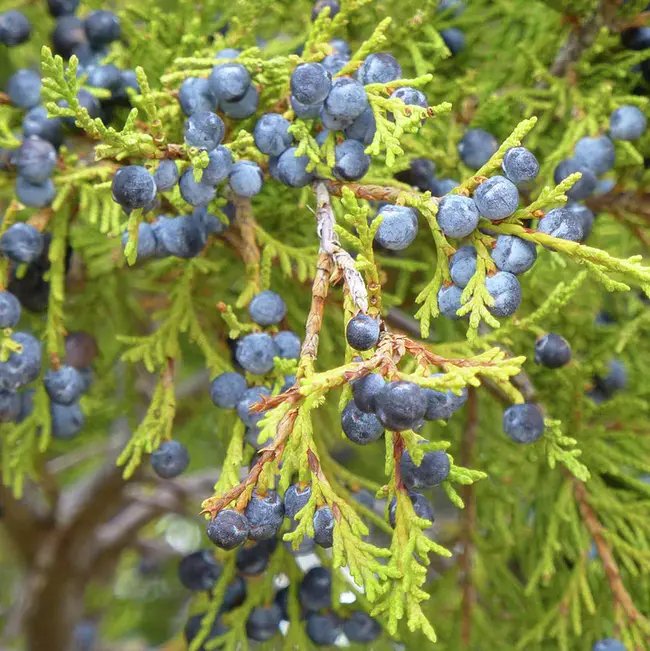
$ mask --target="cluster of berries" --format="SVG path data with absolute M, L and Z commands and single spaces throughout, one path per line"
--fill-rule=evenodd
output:
M 22 68 L 13 73 L 6 82 L 5 90 L 10 101 L 15 106 L 26 111 L 22 121 L 23 142 L 15 151 L 0 150 L 0 169 L 16 171 L 15 192 L 19 202 L 30 208 L 44 208 L 52 203 L 57 192 L 51 177 L 58 165 L 58 150 L 63 143 L 66 128 L 75 129 L 75 118 L 49 118 L 47 109 L 41 104 L 41 78 L 38 72 L 29 68 Z M 107 46 L 120 37 L 120 21 L 112 12 L 104 10 L 93 11 L 82 20 L 73 15 L 79 5 L 78 0 L 48 0 L 49 11 L 57 20 L 52 36 L 53 48 L 67 58 L 74 54 L 79 58 L 78 75 L 86 75 L 87 86 L 111 90 L 111 99 L 103 103 L 86 89 L 80 89 L 77 96 L 80 105 L 87 110 L 92 119 L 111 111 L 112 105 L 128 100 L 127 87 L 140 92 L 133 70 L 120 70 L 113 64 L 101 65 L 101 61 L 108 53 Z M 19 11 L 8 11 L 0 15 L 0 42 L 16 46 L 30 36 L 31 24 Z M 60 106 L 67 108 L 67 103 L 61 100 Z
M 281 330 L 276 333 L 256 332 L 243 336 L 233 342 L 234 363 L 243 371 L 259 376 L 264 375 L 273 370 L 275 358 L 290 359 L 299 359 L 302 341 L 292 330 Z M 251 412 L 250 408 L 264 397 L 271 396 L 273 387 L 269 386 L 249 386 L 244 375 L 237 372 L 225 372 L 212 380 L 210 387 L 210 395 L 214 404 L 223 409 L 236 409 L 238 415 L 246 427 L 246 440 L 255 448 L 259 450 L 265 444 L 258 442 L 260 431 L 258 424 L 265 414 Z M 262 327 L 277 326 L 283 319 L 286 313 L 286 306 L 282 298 L 274 292 L 266 290 L 253 298 L 249 305 L 249 313 L 253 322 Z M 286 375 L 278 390 L 284 393 L 295 384 L 296 378 L 292 375 Z
M 623 105 L 616 109 L 610 116 L 609 129 L 609 135 L 603 135 L 581 138 L 576 144 L 573 157 L 562 161 L 557 166 L 554 173 L 554 182 L 559 183 L 572 174 L 579 172 L 582 176 L 566 194 L 573 201 L 583 201 L 604 187 L 609 188 L 608 180 L 598 180 L 599 177 L 611 171 L 615 163 L 616 153 L 614 141 L 632 141 L 637 140 L 643 136 L 647 129 L 647 118 L 640 109 L 632 105 Z M 588 233 L 583 233 L 581 241 L 587 237 Z
M 318 646 L 334 645 L 343 633 L 350 643 L 371 643 L 381 635 L 381 627 L 377 621 L 362 611 L 350 610 L 344 618 L 333 613 L 332 579 L 331 570 L 322 566 L 314 566 L 303 575 L 297 588 L 297 596 L 300 609 L 300 616 L 305 622 L 307 636 Z M 227 587 L 218 614 L 204 643 L 226 634 L 228 630 L 221 616 L 243 604 L 249 591 L 248 580 L 254 581 L 267 570 L 270 558 L 278 544 L 276 539 L 251 544 L 238 550 L 236 557 L 237 574 Z M 247 617 L 246 632 L 249 639 L 259 642 L 264 642 L 276 636 L 281 630 L 281 623 L 289 621 L 289 608 L 290 586 L 284 586 L 276 592 L 270 603 L 255 607 Z M 215 559 L 213 553 L 205 548 L 187 555 L 180 560 L 178 571 L 180 580 L 183 586 L 197 593 L 213 590 L 224 569 Z M 198 635 L 205 612 L 190 616 L 185 627 L 184 633 L 188 646 Z
M 0 364 L 0 422 L 22 423 L 33 411 L 34 390 L 26 388 L 40 377 L 42 362 L 42 351 L 41 342 L 28 332 L 14 330 L 21 320 L 22 308 L 19 299 L 8 290 L 0 291 L 0 329 L 4 330 L 3 350 L 6 354 Z M 79 400 L 89 390 L 92 380 L 91 364 L 97 354 L 97 346 L 93 337 L 83 332 L 69 333 L 66 342 L 65 363 L 47 371 L 42 380 L 50 402 L 51 432 L 53 437 L 60 440 L 68 440 L 75 437 L 82 429 L 85 421 Z M 43 238 L 40 232 L 32 226 L 23 223 L 11 225 L 0 240 L 0 252 L 13 263 L 27 264 L 36 260 L 42 254 Z

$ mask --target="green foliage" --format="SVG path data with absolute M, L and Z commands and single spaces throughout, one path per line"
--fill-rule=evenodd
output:
M 643 294 L 650 298 L 650 268 L 647 262 L 649 137 L 616 145 L 615 189 L 592 203 L 599 216 L 586 246 L 536 232 L 533 221 L 566 202 L 577 173 L 555 186 L 552 172 L 582 136 L 604 133 L 612 110 L 624 103 L 648 110 L 648 99 L 632 93 L 641 77 L 630 69 L 648 54 L 622 51 L 608 2 L 473 0 L 463 14 L 437 11 L 437 1 L 343 0 L 340 13 L 310 21 L 311 1 L 291 3 L 210 0 L 198 9 L 187 1 L 156 3 L 119 3 L 126 42 L 113 45 L 108 60 L 135 70 L 139 88 L 110 120 L 92 119 L 76 98 L 86 80 L 74 55 L 67 63 L 44 45 L 40 53 L 44 101 L 51 117 L 74 118 L 80 131 L 61 151 L 55 204 L 42 212 L 23 207 L 14 196 L 9 174 L 0 177 L 1 235 L 14 221 L 29 221 L 51 234 L 48 309 L 44 318 L 26 316 L 26 323 L 42 338 L 50 365 L 61 362 L 66 332 L 84 329 L 96 335 L 101 353 L 95 386 L 82 403 L 87 419 L 83 439 L 102 441 L 111 420 L 126 413 L 133 431 L 118 460 L 126 480 L 139 477 L 149 454 L 168 438 L 184 441 L 197 465 L 220 467 L 212 496 L 204 495 L 203 513 L 245 506 L 255 488 L 285 490 L 293 481 L 312 485 L 311 498 L 282 538 L 296 549 L 313 531 L 314 510 L 327 505 L 335 516 L 333 550 L 320 555 L 335 571 L 335 593 L 353 589 L 359 606 L 376 616 L 385 631 L 376 648 L 394 638 L 410 649 L 434 642 L 444 651 L 480 648 L 579 651 L 605 636 L 619 636 L 630 650 L 649 649 L 650 573 L 650 444 L 647 427 L 650 318 Z M 273 110 L 291 120 L 297 154 L 309 157 L 309 169 L 329 181 L 335 272 L 322 271 L 323 244 L 311 213 L 320 214 L 312 189 L 293 190 L 266 178 L 263 192 L 251 201 L 233 198 L 238 216 L 224 235 L 212 236 L 202 254 L 194 259 L 137 260 L 138 225 L 155 217 L 137 210 L 126 216 L 111 198 L 111 179 L 121 164 L 144 164 L 153 171 L 158 161 L 169 157 L 200 179 L 209 157 L 182 144 L 184 117 L 177 102 L 178 88 L 187 77 L 208 77 L 223 47 L 234 47 L 261 95 L 257 115 L 241 122 L 226 119 L 226 143 L 236 159 L 254 160 L 268 168 L 251 135 L 258 115 Z M 295 66 L 330 55 L 332 37 L 346 37 L 353 46 L 353 55 L 338 76 L 354 73 L 370 53 L 391 51 L 403 65 L 403 79 L 366 87 L 378 130 L 365 152 L 373 158 L 370 172 L 360 184 L 332 180 L 336 132 L 318 146 L 316 121 L 293 119 L 288 84 Z M 252 296 L 267 288 L 281 293 L 289 309 L 283 326 L 310 337 L 300 360 L 277 360 L 271 373 L 246 380 L 273 388 L 256 442 L 264 447 L 255 459 L 242 421 L 213 408 L 204 385 L 200 399 L 185 399 L 180 386 L 205 368 L 210 378 L 233 367 L 227 341 L 257 330 L 245 309 Z M 449 242 L 437 223 L 438 199 L 394 179 L 415 157 L 433 160 L 437 176 L 461 180 L 454 192 L 467 195 L 499 170 L 506 150 L 524 143 L 541 161 L 540 181 L 522 190 L 522 208 L 498 224 L 483 220 L 467 242 Z M 355 449 L 341 434 L 339 410 L 351 397 L 350 382 L 372 372 L 438 390 L 471 391 L 470 405 L 447 423 L 427 423 L 422 432 L 385 433 L 385 443 Z M 209 600 L 198 595 L 191 610 L 206 614 L 190 650 L 246 648 L 246 619 L 254 607 L 271 602 L 275 573 L 290 578 L 288 634 L 267 647 L 309 649 L 296 590 L 302 573 L 288 547 L 280 544 L 243 604 L 222 617 L 229 630 L 220 639 L 206 641 L 235 568 L 235 553 L 218 554 L 224 568 Z M 52 442 L 49 400 L 39 381 L 32 413 L 19 424 L 2 424 L 2 482 L 20 497 L 27 481 L 48 479 L 44 461 L 65 448 Z M 536 268 L 521 277 L 524 299 L 516 318 L 495 319 L 484 279 L 496 271 L 490 252 L 497 234 L 515 235 L 539 246 Z M 443 501 L 435 526 L 417 516 L 401 480 L 399 460 L 406 449 L 417 464 L 427 450 L 446 450 L 452 468 L 436 492 Z M 374 248 L 379 200 L 417 209 L 421 229 L 415 242 L 399 256 Z M 450 282 L 449 259 L 462 243 L 477 249 L 477 270 L 463 292 L 458 324 L 440 318 L 437 295 Z M 357 310 L 350 277 L 361 277 L 371 315 L 383 319 L 379 347 L 359 357 L 344 341 L 344 326 Z M 503 406 L 534 400 L 543 407 L 545 434 L 529 447 L 514 444 L 501 432 Z M 466 168 L 455 147 L 467 127 L 488 129 L 502 145 L 478 172 Z M 549 331 L 561 333 L 572 345 L 573 363 L 554 372 L 532 364 L 535 338 Z M 624 361 L 629 373 L 627 390 L 600 405 L 588 396 L 614 354 Z M 0 103 L 0 147 L 17 148 L 21 113 Z M 439 33 L 449 27 L 460 27 L 467 36 L 466 50 L 452 58 Z M 407 106 L 389 95 L 406 85 L 426 92 L 430 107 Z M 557 56 L 580 29 L 581 55 L 557 74 Z M 165 213 L 182 214 L 190 210 L 177 188 L 160 196 Z M 354 499 L 362 486 L 386 502 L 383 515 Z M 66 277 L 66 246 L 70 243 L 82 279 Z M 614 7 L 617 22 L 635 16 L 645 2 Z M 8 331 L 0 333 L 2 362 L 16 349 Z M 225 222 L 226 189 L 209 207 Z M 285 375 L 299 375 L 296 387 L 280 395 Z M 603 309 L 615 316 L 614 324 L 598 324 L 594 318 Z M 18 54 L 2 51 L 0 61 L 17 68 Z M 2 259 L 0 285 L 6 288 L 12 271 Z M 396 498 L 395 529 L 386 518 L 391 499 Z M 461 547 L 468 560 L 459 565 L 453 554 Z M 343 568 L 355 583 L 344 587 Z

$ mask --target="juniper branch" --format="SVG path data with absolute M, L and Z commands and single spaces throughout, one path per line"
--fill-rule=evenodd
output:
M 460 570 L 462 574 L 461 633 L 462 642 L 465 648 L 471 649 L 472 621 L 472 612 L 476 597 L 476 592 L 473 581 L 472 572 L 473 540 L 476 524 L 476 500 L 474 484 L 468 484 L 463 491 L 463 501 L 465 505 L 462 518 L 462 532 L 461 536 L 462 552 L 459 562 Z M 476 439 L 479 421 L 478 406 L 478 397 L 475 389 L 471 386 L 468 390 L 467 411 L 467 420 L 461 444 L 461 465 L 470 469 L 474 465 L 476 449 Z
M 638 625 L 650 637 L 650 623 L 637 608 L 633 601 L 622 580 L 620 571 L 612 552 L 603 535 L 605 530 L 589 502 L 589 493 L 585 484 L 576 478 L 572 478 L 575 497 L 585 526 L 593 539 L 604 568 L 614 601 L 615 609 L 621 609 L 630 623 Z
M 342 271 L 345 281 L 346 288 L 349 293 L 356 308 L 365 314 L 368 309 L 368 299 L 367 290 L 360 272 L 356 269 L 354 261 L 348 252 L 341 247 L 335 228 L 336 223 L 330 200 L 328 189 L 325 181 L 319 181 L 314 184 L 317 206 L 317 231 L 321 244 L 321 251 L 330 255 L 338 268 Z

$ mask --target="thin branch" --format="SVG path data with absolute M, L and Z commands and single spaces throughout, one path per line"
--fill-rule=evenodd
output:
M 647 25 L 650 20 L 650 11 L 646 10 L 638 14 L 633 18 L 626 20 L 619 21 L 615 26 L 616 31 L 622 31 L 629 28 L 636 27 L 642 27 Z
M 40 542 L 44 534 L 52 524 L 52 516 L 41 495 L 37 493 L 33 485 L 29 482 L 25 487 L 25 493 L 21 500 L 17 500 L 10 489 L 3 484 L 0 474 L 0 503 L 2 507 L 2 521 L 3 527 L 15 549 L 27 564 L 32 562 L 37 553 Z
M 384 317 L 384 321 L 395 331 L 401 331 L 412 337 L 421 338 L 421 329 L 420 322 L 404 310 L 394 307 L 390 307 Z M 435 333 L 431 333 L 429 338 L 424 341 L 432 341 L 436 338 Z
M 317 207 L 317 231 L 320 241 L 320 247 L 321 253 L 326 253 L 330 255 L 337 266 L 343 273 L 346 286 L 355 305 L 361 312 L 366 313 L 368 309 L 368 296 L 366 287 L 360 272 L 356 269 L 354 261 L 349 253 L 342 248 L 335 230 L 336 221 L 332 208 L 327 184 L 323 181 L 319 181 L 314 184 Z
M 241 248 L 240 252 L 247 267 L 248 272 L 252 274 L 252 279 L 259 290 L 260 280 L 260 266 L 261 256 L 255 235 L 255 221 L 252 214 L 252 206 L 250 198 L 236 197 L 232 200 L 236 208 L 236 220 L 241 236 Z
M 312 287 L 312 297 L 310 309 L 306 323 L 306 332 L 300 355 L 300 361 L 297 373 L 298 380 L 313 369 L 313 363 L 317 356 L 319 337 L 329 285 L 333 267 L 333 261 L 329 253 L 321 253 L 318 259 L 317 268 Z
M 250 486 L 254 486 L 266 464 L 275 459 L 281 459 L 286 440 L 291 434 L 298 412 L 298 408 L 292 408 L 283 418 L 278 425 L 275 438 L 271 444 L 261 452 L 257 461 L 244 481 L 234 487 L 220 498 L 214 497 L 205 501 L 202 514 L 209 513 L 213 518 L 232 501 L 239 499 Z M 237 507 L 243 509 L 244 505 L 237 504 Z
M 46 464 L 47 471 L 54 474 L 68 470 L 73 467 L 82 462 L 102 456 L 108 453 L 112 454 L 122 449 L 124 444 L 124 440 L 119 440 L 115 438 L 110 438 L 112 439 L 92 442 L 82 447 L 77 448 L 49 460 Z
M 473 541 L 476 525 L 476 500 L 474 484 L 463 487 L 463 498 L 465 506 L 462 516 L 462 528 L 461 539 L 463 551 L 459 561 L 462 578 L 461 633 L 462 646 L 467 649 L 471 649 L 472 615 L 472 610 L 476 600 L 476 591 L 473 583 L 472 570 Z M 476 438 L 479 420 L 478 407 L 478 397 L 475 387 L 468 387 L 467 416 L 467 423 L 462 437 L 460 458 L 462 466 L 469 468 L 474 466 L 476 447 Z
M 574 492 L 582 518 L 586 527 L 594 541 L 606 575 L 614 601 L 615 610 L 621 609 L 630 623 L 636 623 L 643 626 L 643 630 L 650 631 L 650 623 L 636 607 L 622 580 L 620 571 L 610 548 L 603 535 L 605 529 L 599 520 L 594 510 L 589 503 L 589 494 L 584 483 L 572 477 Z
M 209 470 L 173 480 L 158 481 L 155 490 L 146 489 L 142 486 L 130 485 L 125 489 L 125 496 L 131 501 L 129 505 L 113 518 L 98 528 L 95 534 L 97 550 L 96 562 L 100 562 L 101 557 L 113 556 L 131 543 L 139 530 L 159 515 L 168 512 L 187 513 L 186 502 L 189 497 L 194 498 L 211 489 L 214 484 L 215 470 Z
M 603 26 L 614 30 L 617 10 L 623 0 L 602 0 L 599 7 L 582 23 L 574 22 L 574 28 L 570 33 L 565 44 L 558 53 L 549 70 L 550 74 L 557 77 L 564 77 L 569 71 L 573 64 L 579 61 L 584 51 L 593 44 Z M 543 82 L 537 86 L 544 86 Z
M 594 197 L 586 201 L 587 206 L 595 213 L 602 212 L 607 212 L 624 216 L 625 212 L 636 216 L 640 216 L 650 224 L 650 194 L 639 189 L 639 191 L 612 191 L 605 194 Z
M 571 65 L 579 60 L 583 52 L 592 45 L 600 30 L 601 22 L 599 14 L 596 11 L 593 16 L 571 31 L 566 42 L 557 55 L 549 70 L 552 75 L 556 77 L 561 77 L 565 76 Z
M 357 198 L 365 199 L 371 201 L 384 201 L 390 203 L 398 203 L 406 198 L 418 201 L 422 199 L 424 194 L 406 190 L 402 188 L 369 184 L 349 183 L 344 183 L 336 181 L 327 181 L 327 190 L 332 194 L 336 196 L 341 196 L 343 188 L 345 187 L 351 190 Z M 433 205 L 437 205 L 439 200 L 435 197 L 431 197 L 428 202 Z

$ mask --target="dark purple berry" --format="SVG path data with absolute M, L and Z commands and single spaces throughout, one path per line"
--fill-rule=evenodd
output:
M 315 510 L 313 518 L 314 534 L 314 541 L 320 546 L 324 548 L 330 548 L 333 544 L 334 522 L 334 518 L 329 506 L 324 506 Z
M 282 524 L 284 516 L 284 505 L 280 496 L 273 490 L 267 490 L 265 494 L 259 492 L 255 489 L 249 502 L 245 510 L 245 514 L 250 526 L 249 535 L 249 539 L 256 541 L 265 540 L 272 538 L 276 535 Z
M 550 333 L 538 339 L 535 345 L 535 353 L 534 360 L 536 363 L 552 369 L 559 368 L 568 364 L 571 359 L 571 348 L 569 343 L 562 336 L 552 333 Z
M 77 436 L 85 424 L 85 417 L 78 403 L 74 403 L 67 405 L 51 402 L 50 405 L 50 413 L 53 439 L 62 440 L 69 440 Z
M 179 563 L 178 570 L 179 579 L 183 586 L 190 590 L 194 591 L 211 590 L 216 583 L 221 573 L 221 567 L 214 557 L 213 551 L 203 549 L 184 556 Z
M 428 520 L 433 524 L 435 519 L 433 509 L 430 503 L 422 494 L 415 492 L 409 492 L 408 495 L 411 500 L 413 507 L 416 516 L 423 519 Z M 397 502 L 395 497 L 392 498 L 389 509 L 389 518 L 391 526 L 395 529 L 396 523 Z
M 301 488 L 300 484 L 294 484 L 288 487 L 284 495 L 284 499 L 285 515 L 289 518 L 293 519 L 296 515 L 308 502 L 311 496 L 311 485 L 306 485 Z
M 310 613 L 307 617 L 305 630 L 310 640 L 318 646 L 329 646 L 335 643 L 341 631 L 338 617 L 331 613 L 320 614 L 318 613 Z
M 162 443 L 151 455 L 151 462 L 153 470 L 159 477 L 167 479 L 176 477 L 184 472 L 189 464 L 189 454 L 186 447 L 180 441 L 170 440 Z
M 253 609 L 250 614 L 246 623 L 246 630 L 248 638 L 259 642 L 263 642 L 269 640 L 279 632 L 279 625 L 282 618 L 282 611 L 276 603 L 272 603 L 268 606 L 259 606 Z
M 48 395 L 53 402 L 68 405 L 78 400 L 84 391 L 85 383 L 81 374 L 75 367 L 64 365 L 57 370 L 51 370 L 46 373 L 43 380 Z
M 348 322 L 346 330 L 346 338 L 349 345 L 356 350 L 363 351 L 369 350 L 377 345 L 380 334 L 379 325 L 377 320 L 365 314 L 360 313 L 355 316 Z
M 394 431 L 401 431 L 410 430 L 423 419 L 427 409 L 427 398 L 425 393 L 418 385 L 407 382 L 389 382 L 376 398 L 376 415 L 385 428 Z
M 230 509 L 226 509 L 219 512 L 215 518 L 208 525 L 206 531 L 209 539 L 218 547 L 225 550 L 231 550 L 242 545 L 248 537 L 250 526 L 246 517 L 242 514 L 236 511 Z
M 367 644 L 376 640 L 381 634 L 381 626 L 376 620 L 366 613 L 362 611 L 354 611 L 348 619 L 343 620 L 343 630 L 349 641 L 358 644 Z
M 341 424 L 343 431 L 349 440 L 360 445 L 366 445 L 379 439 L 384 434 L 384 428 L 375 414 L 371 413 L 365 413 L 358 408 L 352 399 L 343 410 L 341 418 Z
M 247 388 L 236 405 L 238 415 L 247 427 L 254 428 L 260 420 L 264 417 L 264 413 L 253 412 L 250 409 L 253 405 L 261 401 L 264 396 L 271 396 L 271 391 L 266 387 L 262 386 Z
M 331 608 L 332 604 L 332 576 L 329 568 L 322 566 L 316 566 L 309 570 L 304 576 L 299 588 L 299 599 L 302 606 L 306 611 L 313 612 Z
M 450 462 L 448 454 L 441 450 L 425 452 L 420 465 L 416 465 L 412 459 L 410 454 L 407 449 L 402 455 L 401 464 L 402 479 L 406 487 L 410 490 L 425 490 L 439 485 L 446 480 L 450 470 Z
M 247 576 L 254 576 L 262 574 L 268 565 L 271 556 L 277 544 L 277 539 L 269 539 L 241 547 L 237 550 L 236 565 L 238 571 Z
M 537 405 L 530 403 L 526 404 L 516 404 L 509 407 L 504 411 L 503 418 L 503 428 L 505 432 L 514 442 L 521 443 L 530 443 L 535 441 L 541 437 L 544 431 L 544 418 L 541 411 Z
M 366 413 L 371 413 L 375 411 L 375 401 L 377 396 L 384 388 L 386 384 L 384 378 L 380 375 L 375 373 L 371 373 L 351 383 L 354 401 L 359 410 Z

